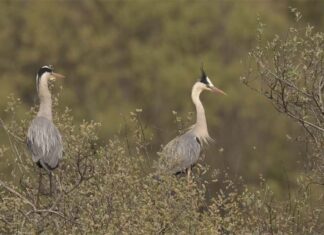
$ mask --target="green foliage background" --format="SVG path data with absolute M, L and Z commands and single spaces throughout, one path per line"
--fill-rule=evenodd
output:
M 0 6 L 0 233 L 48 234 L 57 231 L 63 234 L 282 234 L 319 234 L 324 230 L 323 209 L 323 108 L 312 109 L 316 99 L 322 99 L 321 87 L 323 66 L 323 48 L 324 34 L 311 34 L 307 22 L 315 26 L 314 32 L 321 31 L 324 21 L 322 1 L 265 0 L 261 1 L 154 1 L 142 0 L 108 1 L 2 0 Z M 163 176 L 157 178 L 152 167 L 162 146 L 194 122 L 193 107 L 190 97 L 191 86 L 199 78 L 202 63 L 214 84 L 229 93 L 226 97 L 203 94 L 202 98 L 206 111 L 210 134 L 217 141 L 206 150 L 194 171 L 192 182 L 188 183 L 185 177 Z M 48 179 L 41 185 L 40 171 L 31 160 L 24 141 L 29 122 L 35 115 L 38 103 L 35 86 L 36 71 L 44 64 L 53 64 L 57 71 L 68 77 L 51 85 L 54 102 L 54 121 L 64 138 L 65 156 L 54 175 L 56 189 L 53 195 L 48 194 Z M 319 128 L 313 129 L 302 128 L 292 119 L 287 118 L 287 110 L 298 114 L 302 119 L 297 121 L 303 126 L 303 120 L 315 121 Z M 289 65 L 273 66 L 275 58 L 289 59 Z M 304 16 L 298 25 L 295 18 L 298 13 L 288 7 L 297 7 Z M 289 101 L 289 108 L 281 110 L 281 116 L 272 106 L 279 107 Z M 312 89 L 300 82 L 301 77 L 309 83 L 314 81 Z M 277 86 L 278 79 L 294 84 Z M 267 96 L 269 89 L 277 98 Z M 316 66 L 307 65 L 316 58 Z
M 227 169 L 233 177 L 242 176 L 250 185 L 258 182 L 259 174 L 263 174 L 276 191 L 284 195 L 287 182 L 293 181 L 298 172 L 302 167 L 304 149 L 295 141 L 296 135 L 301 131 L 299 127 L 288 122 L 286 118 L 274 112 L 270 104 L 257 94 L 252 92 L 240 83 L 239 78 L 247 67 L 245 63 L 248 52 L 255 43 L 255 38 L 258 15 L 267 23 L 267 32 L 271 36 L 275 33 L 280 34 L 293 22 L 293 18 L 289 13 L 288 6 L 297 6 L 305 16 L 304 22 L 309 22 L 322 27 L 324 19 L 319 9 L 323 9 L 323 3 L 314 0 L 310 5 L 304 1 L 151 1 L 56 1 L 52 0 L 36 1 L 5 1 L 0 1 L 0 110 L 3 121 L 11 118 L 4 112 L 10 93 L 20 98 L 23 105 L 17 111 L 17 115 L 23 117 L 25 111 L 37 103 L 35 87 L 35 75 L 38 68 L 45 64 L 53 64 L 57 71 L 67 76 L 66 80 L 57 83 L 56 87 L 63 86 L 57 111 L 62 113 L 66 106 L 72 108 L 75 122 L 80 123 L 85 119 L 102 123 L 99 133 L 101 142 L 105 143 L 115 135 L 125 136 L 125 119 L 129 113 L 137 108 L 143 109 L 141 116 L 146 133 L 152 140 L 148 148 L 153 161 L 162 144 L 166 143 L 177 134 L 177 124 L 174 120 L 173 109 L 184 119 L 188 113 L 194 111 L 190 98 L 190 88 L 199 76 L 199 68 L 203 62 L 211 81 L 229 94 L 226 98 L 204 94 L 202 98 L 205 106 L 210 133 L 217 141 L 207 150 L 205 160 L 212 169 Z M 12 160 L 0 162 L 1 177 L 10 178 L 9 174 L 12 168 Z M 8 142 L 5 134 L 1 133 L 0 145 Z

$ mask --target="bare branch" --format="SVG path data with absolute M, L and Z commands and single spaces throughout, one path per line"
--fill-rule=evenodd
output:
M 0 118 L 0 123 L 3 128 L 7 134 L 11 135 L 13 137 L 18 141 L 22 143 L 25 143 L 25 141 L 18 136 L 11 132 L 6 126 L 3 120 Z
M 300 89 L 295 85 L 291 83 L 286 80 L 283 79 L 276 74 L 272 72 L 269 68 L 265 67 L 263 63 L 260 61 L 258 62 L 263 69 L 267 71 L 267 73 L 271 74 L 273 76 L 278 80 L 293 88 L 297 91 L 308 97 L 308 98 L 312 98 L 312 95 L 305 92 Z
M 26 203 L 32 207 L 34 211 L 35 209 L 36 211 L 36 206 L 30 201 L 25 197 L 19 193 L 15 190 L 8 186 L 2 181 L 0 179 L 0 186 L 1 186 L 11 193 L 15 195 L 21 199 Z

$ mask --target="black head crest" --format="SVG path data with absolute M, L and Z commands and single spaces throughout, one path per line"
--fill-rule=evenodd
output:
M 206 84 L 206 85 L 209 84 L 207 78 L 207 76 L 204 70 L 203 65 L 201 68 L 201 75 L 200 82 Z
M 42 66 L 38 71 L 37 76 L 39 78 L 46 72 L 52 73 L 54 69 L 55 68 L 51 65 L 44 65 L 46 66 Z
M 39 85 L 41 76 L 46 72 L 52 73 L 54 69 L 55 68 L 51 65 L 47 65 L 43 66 L 38 70 L 36 78 L 36 86 L 38 92 L 39 89 Z

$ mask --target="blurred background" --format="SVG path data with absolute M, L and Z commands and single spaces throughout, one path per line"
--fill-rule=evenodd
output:
M 188 114 L 195 111 L 190 98 L 191 87 L 200 75 L 200 67 L 203 62 L 207 74 L 214 84 L 228 93 L 227 98 L 204 93 L 201 98 L 205 107 L 210 135 L 217 141 L 207 149 L 205 161 L 209 164 L 211 169 L 227 169 L 232 177 L 242 176 L 249 185 L 257 184 L 261 173 L 276 191 L 282 193 L 288 182 L 292 183 L 303 168 L 304 149 L 296 139 L 302 130 L 298 125 L 294 125 L 275 111 L 265 98 L 246 87 L 240 81 L 240 77 L 248 71 L 248 52 L 255 46 L 258 17 L 266 24 L 267 35 L 271 38 L 276 34 L 283 34 L 295 21 L 288 7 L 297 7 L 303 16 L 302 23 L 315 25 L 318 31 L 324 26 L 324 1 L 255 0 L 231 1 L 180 1 L 173 0 L 161 1 L 136 0 L 120 1 L 79 1 L 47 0 L 39 1 L 21 0 L 1 0 L 0 7 L 0 116 L 5 122 L 8 118 L 4 110 L 8 101 L 7 97 L 12 94 L 21 99 L 22 105 L 17 115 L 23 116 L 25 112 L 38 103 L 35 86 L 35 76 L 39 67 L 46 64 L 53 64 L 56 71 L 67 76 L 66 80 L 55 82 L 56 92 L 60 92 L 60 103 L 57 111 L 63 111 L 66 106 L 71 107 L 76 121 L 93 120 L 102 123 L 100 133 L 102 144 L 115 135 L 123 136 L 125 129 L 125 118 L 136 109 L 142 109 L 141 117 L 147 132 L 152 139 L 149 148 L 151 157 L 155 158 L 162 145 L 178 134 L 174 111 L 185 120 Z M 1 160 L 0 169 L 2 176 L 10 173 L 10 167 Z M 5 134 L 1 129 L 0 134 L 0 145 L 7 142 Z

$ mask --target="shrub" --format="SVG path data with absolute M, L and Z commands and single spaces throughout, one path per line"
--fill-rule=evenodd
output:
M 309 148 L 307 166 L 308 172 L 300 176 L 297 182 L 300 188 L 297 192 L 287 189 L 288 196 L 287 200 L 278 200 L 267 185 L 265 180 L 261 178 L 260 187 L 254 190 L 248 188 L 242 179 L 235 183 L 231 176 L 215 171 L 211 180 L 206 182 L 202 177 L 209 167 L 199 165 L 195 170 L 191 184 L 187 182 L 186 177 L 162 176 L 157 179 L 151 166 L 153 161 L 146 150 L 150 142 L 141 122 L 141 110 L 132 113 L 127 120 L 130 136 L 124 135 L 113 137 L 106 143 L 99 139 L 97 134 L 101 124 L 92 121 L 74 122 L 71 109 L 67 108 L 62 112 L 55 111 L 54 121 L 62 134 L 64 142 L 64 157 L 59 168 L 54 171 L 56 193 L 52 195 L 47 195 L 49 183 L 45 173 L 33 164 L 25 146 L 25 142 L 28 125 L 35 114 L 36 106 L 27 112 L 24 120 L 18 120 L 15 114 L 19 106 L 19 100 L 11 96 L 6 112 L 12 118 L 6 123 L 0 121 L 9 141 L 8 146 L 0 146 L 0 158 L 8 157 L 13 158 L 11 180 L 0 180 L 0 234 L 33 234 L 48 233 L 71 234 L 250 234 L 318 234 L 324 232 L 323 211 L 323 121 L 322 86 L 324 86 L 322 58 L 323 58 L 323 33 L 314 33 L 310 26 L 305 29 L 291 28 L 282 40 L 278 35 L 270 42 L 262 42 L 262 27 L 259 31 L 259 45 L 251 53 L 251 57 L 257 65 L 250 68 L 248 76 L 243 79 L 245 83 L 265 96 L 272 102 L 277 110 L 291 117 L 302 125 L 308 134 L 300 140 Z M 218 191 L 207 197 L 206 188 L 210 182 L 218 183 L 219 187 Z M 57 96 L 54 100 L 54 109 L 58 106 Z M 39 183 L 43 176 L 43 189 Z

